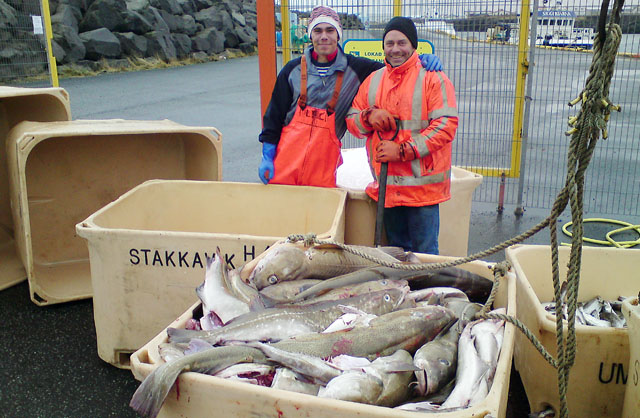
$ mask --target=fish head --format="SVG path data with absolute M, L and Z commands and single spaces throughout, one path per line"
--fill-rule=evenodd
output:
M 272 285 L 285 281 L 303 278 L 305 272 L 307 267 L 306 255 L 300 248 L 294 247 L 279 247 L 259 261 L 250 275 L 249 279 L 255 286 L 259 290 Z
M 381 313 L 385 313 L 394 311 L 398 309 L 403 303 L 408 290 L 403 288 L 392 288 L 377 292 L 371 293 L 372 297 L 376 298 L 380 296 L 381 300 L 380 305 L 382 310 Z

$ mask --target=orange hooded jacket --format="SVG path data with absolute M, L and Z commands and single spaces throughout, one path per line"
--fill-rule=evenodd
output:
M 375 181 L 367 186 L 366 193 L 377 201 L 378 197 L 378 181 L 380 173 L 380 163 L 374 161 L 375 149 L 381 138 L 363 121 L 363 116 L 369 108 L 373 107 L 388 110 L 399 122 L 399 132 L 394 141 L 400 144 L 407 143 L 412 147 L 401 162 L 389 162 L 385 207 L 408 206 L 417 207 L 437 204 L 450 199 L 451 146 L 458 124 L 457 106 L 453 84 L 443 72 L 427 72 L 422 67 L 415 51 L 403 65 L 393 68 L 387 62 L 386 67 L 371 74 L 360 87 L 347 116 L 347 126 L 350 132 L 360 138 L 367 138 L 366 146 L 370 164 Z M 387 131 L 382 137 L 388 138 L 393 134 Z

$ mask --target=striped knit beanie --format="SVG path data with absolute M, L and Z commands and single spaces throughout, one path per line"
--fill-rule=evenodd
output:
M 333 8 L 326 6 L 316 6 L 312 11 L 310 16 L 308 28 L 308 35 L 311 39 L 311 34 L 315 26 L 321 23 L 325 23 L 329 24 L 335 28 L 337 32 L 340 40 L 342 38 L 342 28 L 340 23 L 340 19 L 337 12 Z

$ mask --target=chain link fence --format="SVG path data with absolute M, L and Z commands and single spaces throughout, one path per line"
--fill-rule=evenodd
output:
M 43 14 L 40 0 L 0 0 L 0 85 L 19 86 L 45 86 L 50 85 L 48 56 L 47 52 Z
M 455 87 L 460 118 L 459 128 L 453 144 L 453 164 L 485 175 L 483 183 L 474 193 L 474 201 L 499 204 L 501 186 L 504 191 L 504 205 L 520 205 L 524 208 L 550 209 L 565 180 L 568 143 L 569 138 L 563 133 L 568 130 L 567 119 L 577 113 L 579 107 L 571 108 L 567 104 L 582 91 L 593 56 L 591 48 L 601 4 L 598 0 L 528 1 L 528 15 L 537 17 L 526 22 L 530 32 L 521 33 L 522 2 L 501 0 L 377 1 L 326 1 L 341 14 L 342 21 L 357 22 L 346 30 L 343 40 L 381 38 L 384 25 L 395 14 L 412 17 L 416 24 L 420 39 L 430 41 Z M 640 7 L 631 5 L 623 10 L 621 22 L 623 37 L 611 86 L 610 97 L 613 102 L 622 106 L 622 112 L 611 115 L 609 126 L 609 139 L 600 141 L 587 173 L 584 201 L 585 213 L 637 216 L 639 212 L 640 180 L 640 125 L 638 93 L 640 89 Z M 309 1 L 287 1 L 290 13 L 305 16 L 316 3 Z M 363 142 L 347 134 L 343 140 L 343 147 L 349 148 L 363 146 Z M 536 47 L 530 50 L 531 37 L 535 39 Z M 530 77 L 530 89 L 526 89 L 526 77 Z M 276 11 L 280 11 L 280 4 L 276 2 Z

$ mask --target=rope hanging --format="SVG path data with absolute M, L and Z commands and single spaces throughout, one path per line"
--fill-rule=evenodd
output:
M 616 57 L 622 34 L 619 22 L 624 0 L 615 0 L 610 20 L 606 23 L 609 0 L 603 0 L 597 34 L 594 40 L 594 54 L 584 89 L 577 98 L 568 103 L 570 107 L 582 103 L 577 115 L 569 120 L 570 130 L 565 133 L 570 139 L 567 161 L 567 174 L 564 186 L 557 196 L 549 216 L 528 231 L 489 249 L 466 257 L 442 263 L 405 264 L 385 262 L 362 252 L 356 248 L 331 241 L 318 240 L 315 235 L 289 235 L 289 241 L 304 241 L 305 245 L 318 244 L 333 244 L 344 250 L 386 267 L 408 270 L 433 270 L 460 265 L 483 258 L 527 239 L 546 227 L 550 226 L 550 236 L 554 298 L 556 309 L 557 358 L 553 358 L 530 331 L 517 319 L 505 315 L 487 313 L 497 291 L 501 277 L 509 266 L 498 263 L 494 268 L 494 285 L 488 301 L 476 317 L 500 319 L 514 324 L 531 341 L 541 354 L 558 372 L 558 385 L 561 408 L 558 415 L 563 418 L 568 417 L 567 397 L 569 372 L 575 361 L 576 349 L 575 321 L 576 317 L 583 238 L 583 201 L 585 173 L 600 135 L 606 140 L 608 136 L 607 124 L 612 110 L 621 111 L 620 106 L 613 105 L 608 96 Z M 567 285 L 566 300 L 562 300 L 559 272 L 558 235 L 555 226 L 560 215 L 569 203 L 573 223 L 571 248 L 566 279 Z M 563 315 L 559 312 L 566 303 L 568 313 L 566 339 L 563 323 Z

